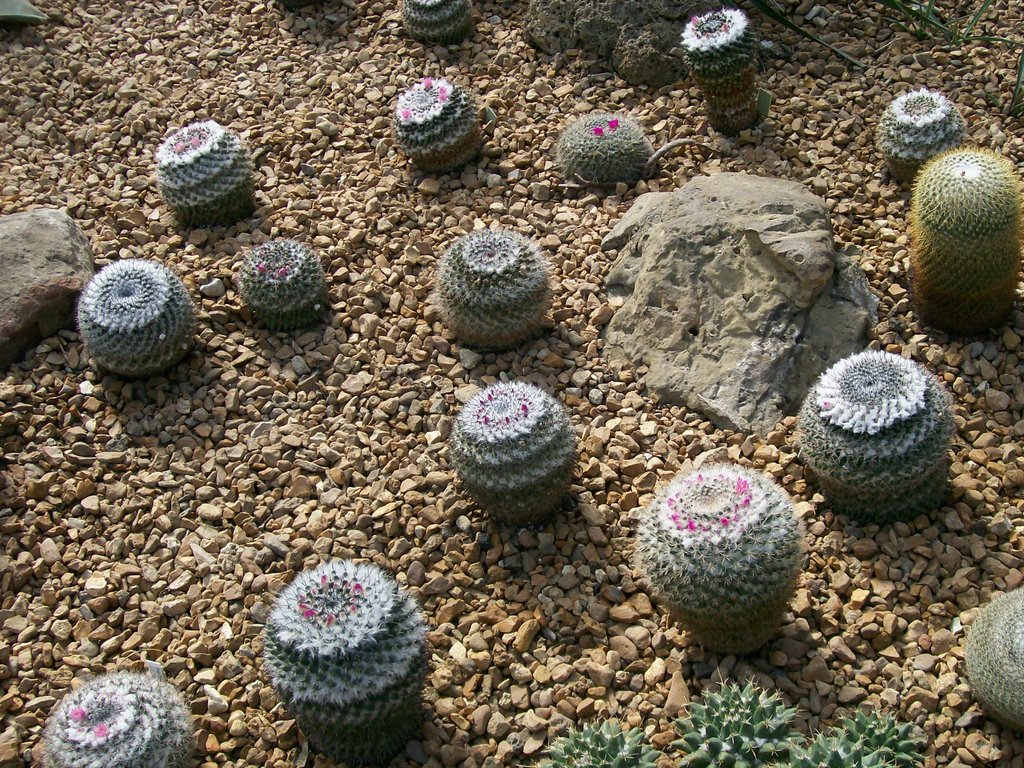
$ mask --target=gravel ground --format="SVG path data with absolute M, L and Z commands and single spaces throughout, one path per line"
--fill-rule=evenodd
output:
M 921 332 L 907 302 L 906 193 L 883 178 L 873 130 L 890 97 L 915 85 L 943 88 L 963 108 L 973 140 L 1023 161 L 1022 123 L 1004 118 L 1015 62 L 1005 50 L 921 43 L 868 10 L 832 5 L 811 24 L 869 63 L 853 70 L 829 52 L 765 26 L 765 35 L 792 47 L 786 58 L 769 59 L 764 77 L 776 103 L 764 127 L 731 143 L 707 134 L 698 92 L 687 83 L 655 91 L 629 87 L 592 59 L 538 54 L 520 33 L 524 1 L 478 3 L 476 37 L 452 49 L 415 44 L 403 36 L 397 3 L 345 2 L 290 15 L 268 0 L 118 3 L 41 0 L 58 23 L 0 35 L 0 211 L 65 207 L 87 232 L 100 264 L 128 256 L 160 259 L 182 275 L 199 304 L 199 350 L 166 378 L 127 383 L 92 370 L 74 331 L 53 336 L 0 381 L 3 470 L 0 494 L 0 766 L 30 761 L 47 714 L 77 675 L 156 660 L 193 701 L 202 766 L 328 765 L 308 753 L 266 681 L 260 662 L 262 624 L 274 593 L 299 570 L 331 557 L 359 556 L 390 568 L 419 597 L 434 628 L 427 722 L 402 765 L 489 766 L 529 764 L 569 724 L 608 715 L 645 728 L 660 748 L 672 740 L 671 719 L 690 698 L 725 677 L 754 677 L 800 707 L 800 727 L 814 730 L 856 706 L 880 707 L 920 725 L 929 737 L 927 764 L 1024 766 L 1024 742 L 982 717 L 963 677 L 963 628 L 989 595 L 1021 584 L 1024 390 L 1020 377 L 1024 311 L 995 336 L 964 342 Z M 694 175 L 734 169 L 801 180 L 829 200 L 838 239 L 862 246 L 862 264 L 882 304 L 872 344 L 926 362 L 955 393 L 958 430 L 950 506 L 913 524 L 862 528 L 834 515 L 808 485 L 791 446 L 792 418 L 763 439 L 714 429 L 700 414 L 652 403 L 639 372 L 615 372 L 603 361 L 601 331 L 612 312 L 601 285 L 610 261 L 598 242 L 640 192 L 676 188 Z M 629 531 L 654 487 L 711 450 L 769 472 L 793 494 L 810 530 L 807 572 L 779 638 L 752 658 L 719 658 L 691 644 L 637 584 L 628 563 Z M 583 446 L 573 505 L 545 528 L 521 531 L 497 528 L 453 488 L 444 446 L 454 411 L 481 385 L 502 376 L 524 376 L 562 393 Z M 547 337 L 513 353 L 480 356 L 452 344 L 426 302 L 436 255 L 458 234 L 495 223 L 535 236 L 556 263 L 555 327 Z M 230 228 L 182 232 L 160 202 L 151 179 L 153 151 L 168 128 L 210 116 L 240 131 L 255 151 L 259 217 Z M 398 91 L 423 74 L 443 74 L 473 88 L 496 114 L 483 159 L 458 177 L 422 178 L 395 149 L 388 112 Z M 710 141 L 722 154 L 691 146 L 664 161 L 657 179 L 611 191 L 563 189 L 552 161 L 552 146 L 567 118 L 599 107 L 631 111 L 659 144 L 681 136 Z M 231 278 L 240 252 L 275 236 L 296 237 L 319 249 L 327 265 L 335 313 L 328 326 L 291 337 L 250 326 Z M 1021 6 L 1002 0 L 986 16 L 999 32 L 1022 28 Z

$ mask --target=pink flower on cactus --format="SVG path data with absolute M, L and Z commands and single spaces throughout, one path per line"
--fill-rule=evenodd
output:
M 316 616 L 316 612 L 313 608 L 308 608 L 303 610 L 303 614 L 304 618 L 312 618 Z
M 86 718 L 86 711 L 80 706 L 71 709 L 70 713 L 70 717 L 73 722 L 79 723 L 83 722 Z
M 412 115 L 411 110 L 407 109 L 403 109 L 400 114 L 402 120 L 407 121 L 411 119 Z
M 353 586 L 353 592 L 358 595 L 361 595 L 364 591 L 364 586 L 360 583 L 355 583 Z
M 433 79 L 429 77 L 425 77 L 422 82 L 424 88 L 429 89 L 433 88 Z
M 109 726 L 105 723 L 99 723 L 93 730 L 94 735 L 98 738 L 102 739 L 107 737 L 109 734 Z
M 735 487 L 736 493 L 741 494 L 747 493 L 749 491 L 750 487 L 749 481 L 745 478 L 742 477 L 737 479 Z
M 619 119 L 612 119 L 608 121 L 608 128 L 612 131 L 616 131 L 619 126 Z
M 288 267 L 283 266 L 276 271 L 276 276 L 280 278 L 286 276 L 288 273 Z
M 267 270 L 266 266 L 262 263 L 255 265 L 256 272 L 257 271 L 260 275 L 265 274 Z
M 604 129 L 600 126 L 594 126 L 593 129 L 593 134 L 596 136 L 603 136 L 604 134 Z
M 448 98 L 449 95 L 447 87 L 441 86 L 438 89 L 437 97 L 439 102 L 445 102 Z

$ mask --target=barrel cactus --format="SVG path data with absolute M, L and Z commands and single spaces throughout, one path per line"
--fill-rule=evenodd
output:
M 1021 196 L 1019 180 L 1011 161 L 991 151 L 980 149 L 952 149 L 932 159 L 922 168 L 914 187 L 910 210 L 911 254 L 911 299 L 921 322 L 949 332 L 966 334 L 980 332 L 1004 322 L 1012 310 L 1021 264 Z
M 254 187 L 252 162 L 248 151 L 237 134 L 212 120 L 205 120 L 173 131 L 158 148 L 156 155 L 158 185 L 162 196 L 185 226 L 227 225 L 250 215 L 254 209 L 253 191 Z
M 596 112 L 578 119 L 570 124 L 560 136 L 556 146 L 556 162 L 566 180 L 598 184 L 633 183 L 647 176 L 655 151 L 638 122 L 624 115 L 602 112 Z
M 841 360 L 826 371 L 808 393 L 797 420 L 801 459 L 811 468 L 834 510 L 864 522 L 887 523 L 908 519 L 940 507 L 947 490 L 948 451 L 954 430 L 951 398 L 938 379 L 916 363 L 890 353 L 868 350 Z
M 642 732 L 631 729 L 623 730 L 617 721 L 607 721 L 600 725 L 590 724 L 559 737 L 551 743 L 547 758 L 540 763 L 540 768 L 655 768 L 658 754 L 647 742 Z
M 446 326 L 466 345 L 490 349 L 506 349 L 536 335 L 551 304 L 550 267 L 537 245 L 518 233 L 502 230 L 479 230 L 457 239 L 438 262 L 435 297 Z
M 661 492 L 640 519 L 635 546 L 635 558 L 638 570 L 691 634 L 707 649 L 723 653 L 749 653 L 764 644 L 774 634 L 794 593 L 803 555 L 803 528 L 786 493 L 768 477 L 735 465 L 720 464 L 679 475 Z
M 787 768 L 874 768 L 915 768 L 923 763 L 923 757 L 920 753 L 921 735 L 913 725 L 896 721 L 888 715 L 858 712 L 852 719 L 845 719 L 840 726 L 819 734 L 808 743 L 794 748 L 786 764 Z
M 310 325 L 320 319 L 328 305 L 327 290 L 323 267 L 318 256 L 309 248 L 293 240 L 279 239 L 255 247 L 242 262 L 239 269 L 239 289 L 245 303 L 256 318 L 270 329 L 286 331 Z
M 922 164 L 933 156 L 962 144 L 965 137 L 966 125 L 958 109 L 941 93 L 922 88 L 904 94 L 896 98 L 884 112 L 878 129 L 877 144 L 885 159 L 891 176 L 897 181 L 912 181 Z
M 88 350 L 99 367 L 119 375 L 130 377 L 151 376 L 166 369 L 181 360 L 192 348 L 196 328 L 193 303 L 182 281 L 166 267 L 153 261 L 130 259 L 113 263 L 103 268 L 89 281 L 80 297 L 77 314 L 79 331 Z
M 402 17 L 404 26 L 408 34 L 415 39 L 427 43 L 456 43 L 467 37 L 473 31 L 472 0 L 402 0 Z
M 418 731 L 421 714 L 421 697 L 427 666 L 426 628 L 416 601 L 388 574 L 375 565 L 336 560 L 299 574 L 278 596 L 266 624 L 264 660 L 273 686 L 314 747 L 341 763 L 383 765 L 390 761 Z
M 114 672 L 93 678 L 64 697 L 51 714 L 42 737 L 44 764 L 49 768 L 183 768 L 190 764 L 194 748 L 194 738 L 189 709 L 177 689 L 162 679 L 139 672 Z
M 479 111 L 475 101 L 465 89 L 442 78 L 427 77 L 399 95 L 394 117 L 394 128 L 398 144 L 418 168 L 428 173 L 442 173 L 457 170 L 476 158 L 481 142 Z
M 738 9 L 721 9 L 693 17 L 685 27 L 681 40 L 685 60 L 704 94 L 711 126 L 723 134 L 734 135 L 757 124 L 760 119 L 757 106 L 757 45 L 752 25 L 744 12 Z
M 482 508 L 502 521 L 515 524 L 536 522 L 548 517 L 558 509 L 570 482 L 576 461 L 576 441 L 564 406 L 537 386 L 523 382 L 499 382 L 483 389 L 467 402 L 455 422 L 449 445 L 452 464 L 463 486 Z
M 1024 590 L 1018 589 L 994 598 L 981 609 L 970 628 L 967 640 L 965 658 L 967 675 L 976 698 L 990 716 L 1008 727 L 1024 733 Z

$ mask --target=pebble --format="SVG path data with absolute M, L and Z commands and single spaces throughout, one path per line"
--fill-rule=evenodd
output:
M 220 277 L 212 279 L 208 282 L 202 285 L 199 290 L 202 295 L 209 298 L 219 298 L 225 295 L 226 289 L 223 281 Z

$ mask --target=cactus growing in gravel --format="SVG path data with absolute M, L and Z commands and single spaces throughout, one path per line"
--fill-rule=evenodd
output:
M 475 101 L 465 89 L 442 78 L 428 77 L 403 92 L 398 99 L 394 117 L 394 128 L 398 144 L 420 170 L 432 173 L 442 173 L 459 169 L 477 156 L 481 141 L 479 112 Z
M 991 151 L 979 149 L 954 149 L 937 156 L 927 163 L 918 175 L 913 191 L 910 216 L 911 247 L 911 300 L 922 323 L 956 333 L 978 333 L 1004 322 L 1012 310 L 1021 264 L 1021 196 L 1019 180 L 1011 161 Z
M 976 698 L 989 715 L 1010 728 L 1024 732 L 1024 589 L 1018 589 L 994 598 L 981 609 L 970 628 L 967 640 L 965 658 L 967 675 Z
M 467 37 L 473 31 L 472 0 L 403 0 L 402 7 L 403 24 L 408 34 L 415 39 L 427 43 L 456 43 Z
M 574 121 L 561 133 L 556 146 L 556 161 L 566 180 L 597 184 L 632 183 L 646 177 L 654 156 L 654 148 L 637 122 L 627 116 L 602 112 L 596 112 Z
M 173 365 L 188 353 L 194 343 L 195 323 L 193 303 L 182 281 L 167 268 L 157 262 L 129 259 L 111 264 L 103 268 L 89 281 L 79 300 L 77 315 L 79 331 L 85 344 L 98 366 L 117 374 L 130 377 L 143 377 L 155 374 Z
M 468 401 L 455 422 L 449 444 L 452 464 L 464 487 L 482 508 L 503 521 L 515 524 L 535 522 L 548 517 L 557 510 L 568 487 L 576 461 L 576 442 L 564 405 L 534 385 L 523 382 L 500 382 L 485 388 Z
M 509 348 L 536 334 L 551 303 L 550 267 L 537 246 L 529 239 L 515 232 L 500 230 L 478 230 L 456 240 L 439 261 L 435 297 L 446 325 L 462 343 L 489 349 Z
M 163 680 L 144 673 L 130 672 L 114 672 L 94 678 L 68 694 L 51 713 L 42 737 L 44 764 L 50 768 L 183 768 L 190 763 L 194 747 L 194 738 L 189 710 L 177 689 Z
M 165 139 L 156 152 L 158 186 L 162 196 L 185 226 L 227 225 L 247 216 L 254 210 L 252 164 L 248 151 L 237 134 L 212 120 L 206 120 L 175 130 Z
M 760 119 L 757 106 L 757 47 L 752 25 L 744 12 L 738 9 L 720 9 L 692 18 L 685 28 L 681 40 L 685 59 L 706 98 L 710 125 L 723 134 L 734 135 L 757 124 Z
M 269 328 L 284 331 L 298 329 L 319 320 L 328 304 L 325 276 L 319 257 L 309 248 L 293 240 L 280 239 L 256 246 L 243 261 L 239 269 L 239 288 L 243 299 L 254 316 Z
M 631 729 L 623 730 L 617 721 L 607 721 L 600 725 L 591 724 L 555 739 L 550 745 L 548 757 L 540 763 L 540 768 L 655 768 L 658 754 L 647 742 L 641 731 Z
M 640 520 L 635 548 L 636 565 L 663 600 L 704 647 L 723 653 L 745 653 L 757 649 L 773 635 L 795 590 L 803 549 L 803 528 L 786 493 L 768 477 L 737 466 L 721 464 L 679 475 L 659 494 Z
M 909 519 L 938 507 L 946 495 L 948 452 L 954 428 L 950 397 L 938 379 L 916 363 L 890 353 L 868 350 L 841 360 L 825 372 L 808 393 L 798 417 L 800 455 L 813 472 L 835 511 L 845 513 L 862 522 L 884 523 Z
M 891 176 L 897 181 L 909 181 L 913 179 L 923 163 L 933 156 L 964 143 L 966 125 L 958 109 L 941 93 L 922 88 L 897 97 L 884 112 L 878 130 L 877 144 L 886 161 Z
M 265 663 L 275 689 L 314 747 L 339 761 L 356 765 L 388 763 L 419 729 L 422 690 L 427 667 L 426 628 L 416 601 L 388 574 L 375 565 L 336 560 L 299 574 L 279 595 L 268 618 L 265 635 Z
M 919 753 L 920 735 L 912 724 L 899 723 L 887 715 L 858 712 L 854 718 L 844 720 L 840 726 L 817 736 L 808 743 L 794 748 L 787 764 L 787 768 L 886 768 L 913 768 L 923 763 L 923 756 Z

